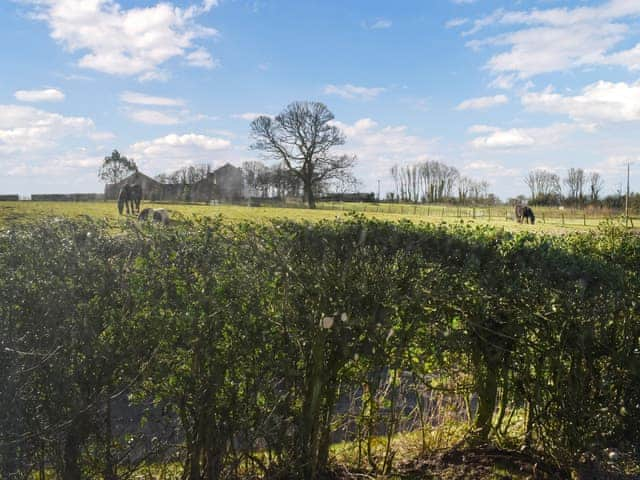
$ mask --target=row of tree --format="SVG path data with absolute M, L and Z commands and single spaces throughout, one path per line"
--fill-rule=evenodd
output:
M 457 201 L 461 203 L 477 202 L 486 202 L 496 198 L 489 193 L 489 183 L 483 180 L 477 181 L 466 176 L 462 176 L 456 168 L 437 161 L 426 161 L 413 164 L 400 166 L 394 165 L 391 169 L 391 174 L 394 180 L 395 192 L 389 197 L 399 201 L 422 202 L 432 203 L 450 201 Z
M 599 202 L 604 185 L 604 180 L 598 172 L 586 172 L 580 168 L 570 168 L 563 179 L 557 174 L 544 169 L 531 170 L 523 180 L 529 189 L 531 202 L 535 204 L 546 205 L 558 205 L 564 200 L 571 205 L 582 206 L 589 202 Z M 563 184 L 566 189 L 563 191 Z

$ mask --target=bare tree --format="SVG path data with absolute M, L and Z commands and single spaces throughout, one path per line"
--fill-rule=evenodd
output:
M 399 172 L 398 165 L 394 165 L 391 169 L 391 173 L 394 180 L 395 190 L 395 198 L 399 200 Z
M 524 179 L 531 192 L 531 200 L 543 203 L 548 203 L 553 202 L 559 199 L 561 195 L 560 177 L 557 174 L 541 169 L 530 171 Z
M 525 176 L 524 181 L 530 191 L 530 197 L 533 201 L 537 196 L 537 174 L 536 176 L 537 171 L 529 171 L 527 175 Z
M 175 184 L 180 184 L 191 185 L 207 177 L 212 171 L 211 165 L 207 164 L 200 164 L 196 165 L 192 165 L 183 167 L 173 172 L 160 174 L 155 177 L 160 183 Z
M 344 155 L 332 155 L 331 148 L 345 144 L 345 138 L 340 129 L 331 123 L 335 117 L 324 104 L 316 102 L 295 102 L 287 106 L 277 117 L 260 116 L 251 123 L 251 136 L 255 141 L 250 148 L 262 151 L 267 158 L 278 161 L 289 171 L 299 178 L 303 185 L 304 199 L 310 208 L 315 208 L 315 195 L 324 183 L 334 181 L 350 171 L 355 162 L 355 157 Z
M 604 181 L 599 173 L 593 172 L 588 175 L 588 180 L 590 192 L 590 201 L 597 201 L 604 186 Z
M 567 177 L 563 180 L 568 189 L 568 198 L 573 201 L 582 203 L 584 196 L 584 191 L 585 177 L 584 170 L 580 168 L 576 169 L 574 168 L 570 168 L 567 173 Z
M 262 162 L 256 161 L 247 161 L 242 164 L 242 169 L 245 183 L 251 190 L 253 195 L 262 192 L 262 197 L 266 196 L 264 181 L 268 178 L 265 175 L 267 168 Z

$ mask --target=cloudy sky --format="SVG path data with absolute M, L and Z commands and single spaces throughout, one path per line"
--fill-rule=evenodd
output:
M 0 0 L 0 193 L 102 192 L 96 173 L 103 157 L 115 149 L 135 159 L 143 172 L 154 175 L 189 164 L 207 162 L 217 166 L 230 162 L 237 165 L 258 155 L 250 150 L 249 123 L 257 114 L 276 114 L 293 100 L 318 100 L 327 104 L 348 137 L 344 150 L 358 156 L 357 174 L 370 192 L 381 179 L 384 190 L 391 188 L 389 171 L 392 165 L 434 159 L 458 167 L 464 174 L 489 181 L 493 191 L 503 198 L 527 192 L 522 177 L 531 168 L 548 168 L 562 176 L 570 166 L 603 173 L 607 192 L 614 192 L 624 181 L 624 163 L 633 161 L 640 172 L 640 0 L 350 0 L 175 0 L 171 3 L 154 0 Z M 632 175 L 632 188 L 640 189 L 640 174 Z

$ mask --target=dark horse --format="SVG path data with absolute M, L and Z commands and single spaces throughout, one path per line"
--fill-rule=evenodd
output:
M 122 215 L 124 207 L 126 206 L 126 213 L 129 214 L 133 211 L 133 202 L 131 198 L 131 186 L 125 184 L 120 191 L 119 194 L 117 204 L 118 202 L 118 210 L 120 215 Z
M 134 214 L 140 212 L 140 204 L 142 197 L 142 189 L 140 185 L 136 184 L 128 185 L 130 184 L 125 184 L 119 192 L 118 201 L 118 209 L 121 216 L 126 206 L 126 214 Z
M 526 222 L 527 224 L 532 223 L 530 224 L 535 224 L 535 216 L 532 209 L 530 207 L 521 205 L 516 205 L 515 210 L 515 214 L 518 222 L 521 223 Z
M 140 213 L 140 205 L 142 198 L 142 186 L 136 183 L 130 186 L 130 196 L 132 203 L 132 208 L 135 207 L 134 211 L 131 213 Z

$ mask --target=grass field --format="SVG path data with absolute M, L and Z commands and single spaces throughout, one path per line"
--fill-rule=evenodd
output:
M 576 210 L 561 211 L 556 208 L 544 207 L 535 209 L 537 221 L 535 226 L 519 224 L 513 219 L 513 208 L 504 206 L 476 208 L 441 205 L 419 205 L 348 203 L 337 204 L 324 203 L 314 210 L 297 207 L 254 207 L 233 205 L 175 204 L 145 203 L 143 207 L 165 208 L 174 216 L 212 216 L 221 215 L 230 221 L 242 221 L 246 220 L 259 221 L 275 218 L 315 221 L 339 217 L 352 212 L 362 213 L 368 217 L 393 221 L 404 219 L 416 222 L 488 224 L 513 231 L 530 230 L 553 233 L 591 230 L 606 220 L 621 222 L 623 218 L 599 213 Z M 127 216 L 119 216 L 114 202 L 43 202 L 21 201 L 21 202 L 0 202 L 0 224 L 23 221 L 45 216 L 74 216 L 88 215 L 95 218 L 105 218 L 111 220 L 125 219 Z M 640 227 L 640 218 L 631 218 L 629 226 Z

